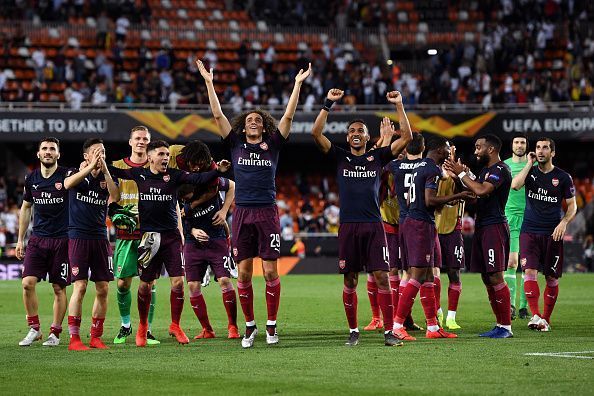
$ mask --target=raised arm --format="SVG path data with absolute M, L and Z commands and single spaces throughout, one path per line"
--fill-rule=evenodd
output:
M 118 187 L 112 177 L 110 173 L 106 163 L 104 159 L 100 159 L 101 165 L 101 170 L 104 175 L 107 184 L 107 188 L 109 193 L 109 199 L 113 202 L 118 202 L 120 199 L 120 191 Z
M 223 114 L 219 100 L 214 87 L 213 78 L 213 71 L 212 67 L 208 72 L 201 61 L 196 59 L 196 64 L 200 73 L 204 79 L 206 84 L 210 107 L 219 130 L 218 134 L 223 138 L 227 137 L 231 131 L 232 127 L 227 117 Z
M 398 91 L 392 91 L 387 93 L 386 97 L 389 102 L 395 105 L 399 120 L 400 128 L 400 138 L 391 143 L 391 147 L 392 155 L 396 157 L 401 153 L 412 140 L 412 130 L 408 119 L 406 115 L 402 101 L 402 94 Z
M 140 168 L 121 169 L 116 167 L 112 165 L 107 165 L 107 168 L 112 177 L 115 177 L 119 179 L 130 180 L 134 180 L 134 176 L 133 171 L 134 169 L 138 169 Z
M 323 132 L 329 112 L 333 104 L 345 94 L 342 90 L 333 88 L 329 91 L 323 107 L 317 117 L 312 128 L 312 135 L 315 142 L 321 150 L 325 153 L 329 151 L 331 147 L 331 143 L 328 138 L 323 135 Z
M 169 169 L 169 172 L 179 172 L 180 174 L 177 180 L 177 185 L 186 184 L 191 184 L 198 185 L 207 183 L 224 173 L 230 168 L 230 162 L 226 160 L 223 160 L 217 163 L 217 168 L 213 170 L 207 172 L 197 173 L 193 173 L 182 171 L 175 169 Z
M 285 112 L 280 121 L 278 128 L 283 137 L 287 138 L 289 134 L 296 109 L 298 103 L 300 91 L 301 86 L 304 80 L 310 75 L 311 71 L 311 62 L 308 68 L 305 72 L 301 68 L 299 72 L 295 78 L 295 83 L 286 108 Z
M 444 169 L 449 172 L 457 176 L 457 177 L 463 184 L 466 188 L 479 197 L 483 197 L 489 195 L 495 190 L 496 186 L 488 181 L 480 182 L 474 180 L 466 170 L 459 158 L 457 162 L 447 159 L 444 164 Z
M 398 134 L 396 130 L 395 131 L 394 125 L 388 117 L 384 117 L 380 124 L 380 138 L 376 142 L 372 148 L 386 147 L 391 144 L 393 136 Z
M 525 180 L 533 166 L 534 162 L 536 159 L 536 155 L 534 152 L 530 152 L 527 156 L 527 162 L 525 166 L 512 180 L 511 189 L 517 190 L 521 189 L 525 184 Z
M 95 167 L 100 159 L 100 154 L 98 149 L 95 149 L 90 155 L 87 165 L 77 172 L 69 176 L 64 179 L 64 188 L 69 189 L 76 186 L 84 180 L 86 176 L 88 176 Z
M 25 236 L 30 223 L 32 203 L 27 201 L 23 200 L 19 216 L 19 223 L 18 236 L 16 248 L 16 255 L 17 259 L 21 260 L 25 257 L 24 240 Z

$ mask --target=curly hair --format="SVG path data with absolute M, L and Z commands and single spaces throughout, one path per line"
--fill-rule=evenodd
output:
M 203 166 L 211 162 L 212 158 L 209 148 L 206 144 L 199 140 L 195 140 L 186 144 L 182 149 L 180 154 L 186 163 L 190 163 Z
M 245 121 L 248 115 L 253 113 L 257 113 L 262 117 L 265 134 L 271 134 L 275 132 L 277 128 L 275 119 L 273 118 L 271 114 L 261 109 L 255 109 L 246 111 L 235 117 L 231 122 L 232 130 L 239 134 L 245 133 L 244 131 L 245 125 Z

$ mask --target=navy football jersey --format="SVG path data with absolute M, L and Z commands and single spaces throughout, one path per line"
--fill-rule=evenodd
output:
M 245 134 L 231 131 L 223 141 L 230 146 L 231 157 L 236 185 L 235 203 L 239 206 L 248 207 L 252 206 L 257 207 L 274 205 L 276 201 L 276 191 L 275 178 L 280 150 L 287 140 L 278 129 L 275 133 L 263 135 L 262 143 L 253 144 L 246 141 Z
M 139 216 L 141 232 L 158 232 L 171 231 L 177 229 L 178 223 L 176 208 L 177 200 L 177 187 L 182 184 L 201 184 L 209 182 L 218 176 L 219 172 L 215 170 L 202 173 L 191 173 L 167 167 L 166 173 L 152 173 L 149 168 L 140 168 L 120 169 L 110 166 L 109 170 L 112 175 L 121 179 L 133 180 L 137 183 L 139 194 Z
M 521 231 L 529 233 L 551 235 L 563 216 L 562 207 L 563 200 L 571 198 L 575 196 L 575 189 L 572 178 L 568 173 L 557 167 L 553 168 L 549 173 L 543 173 L 537 166 L 532 167 L 525 180 L 526 207 Z
M 95 178 L 90 172 L 79 184 L 69 189 L 69 214 L 70 220 L 68 230 L 68 236 L 72 239 L 107 239 L 106 217 L 107 213 L 107 205 L 109 198 L 109 193 L 104 175 L 101 171 Z M 68 174 L 68 177 L 78 172 L 78 169 L 71 169 Z
M 412 172 L 410 186 L 408 192 L 408 217 L 418 220 L 428 222 L 434 224 L 434 208 L 428 208 L 425 201 L 425 189 L 432 189 L 437 191 L 438 187 L 438 182 L 442 174 L 441 168 L 437 165 L 433 159 L 429 158 L 425 158 L 415 163 Z
M 39 237 L 58 238 L 63 238 L 67 237 L 68 233 L 69 213 L 68 215 L 68 193 L 64 187 L 64 183 L 68 170 L 66 167 L 58 166 L 55 172 L 48 178 L 43 177 L 40 169 L 33 170 L 25 179 L 25 183 L 23 200 L 33 204 L 33 230 L 32 234 Z
M 224 226 L 216 226 L 212 224 L 214 214 L 222 208 L 223 202 L 219 191 L 225 192 L 229 190 L 229 180 L 220 176 L 218 179 L 218 191 L 211 199 L 192 209 L 190 204 L 184 204 L 184 211 L 185 215 L 184 224 L 184 230 L 187 238 L 193 238 L 191 232 L 192 228 L 201 229 L 208 234 L 211 239 L 215 239 L 226 238 L 226 235 Z
M 408 201 L 409 191 L 411 184 L 413 172 L 414 170 L 423 159 L 408 160 L 410 159 L 404 159 L 402 160 L 393 160 L 388 164 L 388 168 L 393 175 L 394 178 L 395 190 L 400 209 L 399 224 L 403 223 L 408 214 Z
M 379 188 L 382 169 L 393 157 L 390 146 L 371 150 L 360 156 L 356 156 L 345 150 L 332 144 L 329 153 L 337 159 L 337 178 L 340 201 L 340 223 L 367 222 L 382 222 L 379 207 Z
M 505 214 L 505 208 L 511 186 L 512 177 L 510 167 L 502 161 L 500 161 L 490 167 L 486 167 L 482 169 L 478 177 L 478 182 L 487 182 L 495 185 L 495 190 L 487 196 L 477 198 L 476 224 L 477 227 L 507 222 Z

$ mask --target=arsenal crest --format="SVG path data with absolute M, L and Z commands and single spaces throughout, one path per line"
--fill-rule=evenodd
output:
M 430 263 L 431 257 L 431 256 L 432 255 L 428 254 L 427 253 L 426 258 L 427 263 Z
M 79 273 L 79 267 L 74 267 L 73 265 L 72 270 L 72 274 L 73 276 L 77 276 Z
M 370 156 L 366 158 L 369 162 L 373 161 L 374 160 L 374 156 Z
M 107 182 L 106 181 L 102 181 L 100 182 L 100 186 L 102 189 L 106 189 L 107 185 Z
M 163 178 L 164 181 L 167 182 L 170 180 L 170 176 L 168 175 L 164 175 Z
M 559 180 L 560 179 L 554 178 L 552 180 L 552 185 L 555 187 L 559 185 Z
M 339 267 L 340 269 L 344 269 L 346 266 L 346 260 L 339 260 Z
M 233 248 L 233 255 L 236 256 L 238 255 L 238 250 L 237 248 Z
M 527 265 L 527 260 L 526 258 L 522 258 L 520 262 L 522 267 L 525 267 L 526 263 Z
M 267 143 L 263 142 L 260 145 L 260 147 L 261 149 L 266 151 L 267 149 L 268 151 L 268 147 Z
M 61 190 L 63 186 L 64 185 L 60 182 L 56 182 L 55 184 L 55 188 L 58 190 Z

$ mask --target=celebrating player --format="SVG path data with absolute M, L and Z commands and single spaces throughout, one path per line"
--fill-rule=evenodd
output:
M 512 179 L 509 167 L 501 161 L 499 154 L 501 147 L 501 140 L 495 135 L 486 135 L 477 139 L 475 143 L 475 153 L 478 163 L 484 166 L 476 181 L 466 170 L 465 166 L 459 161 L 447 160 L 445 164 L 445 169 L 453 174 L 471 191 L 478 196 L 476 218 L 476 227 L 473 240 L 471 260 L 471 270 L 481 273 L 482 279 L 486 287 L 491 305 L 497 321 L 496 325 L 491 331 L 480 334 L 481 337 L 500 338 L 508 338 L 513 337 L 511 326 L 511 307 L 509 289 L 503 278 L 503 273 L 507 268 L 509 249 L 509 229 L 505 216 L 504 211 Z
M 562 275 L 563 265 L 563 238 L 567 225 L 575 216 L 577 209 L 574 184 L 570 175 L 552 164 L 552 160 L 555 155 L 555 142 L 549 138 L 537 139 L 535 152 L 529 153 L 527 162 L 523 169 L 512 181 L 512 189 L 518 190 L 525 185 L 526 197 L 526 209 L 520 235 L 520 252 L 522 268 L 525 272 L 524 285 L 526 297 L 533 315 L 528 324 L 529 328 L 542 331 L 550 331 L 550 320 L 559 292 L 559 279 Z M 546 277 L 546 285 L 544 293 L 544 311 L 542 315 L 538 305 L 540 292 L 537 280 L 537 274 L 540 269 Z M 563 200 L 568 206 L 566 213 L 561 217 Z M 538 166 L 532 166 L 536 159 Z
M 526 201 L 524 188 L 523 187 L 516 191 L 511 188 L 505 209 L 505 213 L 510 230 L 510 251 L 509 255 L 508 268 L 505 273 L 504 278 L 510 290 L 511 302 L 511 316 L 513 321 L 516 316 L 516 290 L 517 282 L 516 275 L 518 264 L 520 231 L 523 220 Z M 504 161 L 510 168 L 513 178 L 523 169 L 527 162 L 528 141 L 525 134 L 518 134 L 512 138 L 512 156 Z M 521 319 L 528 319 L 527 303 L 524 291 L 523 282 L 521 282 L 519 291 L 520 299 L 518 314 Z
M 217 180 L 217 185 L 204 190 L 203 188 L 197 189 L 191 185 L 185 185 L 179 188 L 178 195 L 187 202 L 184 206 L 184 229 L 186 242 L 184 246 L 185 272 L 190 292 L 191 305 L 203 328 L 196 339 L 209 338 L 214 338 L 215 334 L 209 320 L 206 304 L 201 289 L 201 283 L 210 265 L 220 285 L 223 301 L 228 317 L 228 338 L 234 339 L 240 337 L 237 326 L 237 306 L 235 290 L 231 281 L 230 266 L 231 259 L 228 245 L 226 216 L 234 198 L 235 182 L 221 177 Z M 203 161 L 191 166 L 191 171 L 203 171 L 211 169 L 212 159 L 208 148 L 203 142 L 195 141 L 188 150 L 201 150 Z M 224 203 L 220 198 L 219 190 L 226 192 Z
M 462 228 L 461 219 L 464 212 L 465 201 L 461 200 L 460 201 L 448 203 L 435 211 L 435 220 L 441 252 L 442 269 L 445 270 L 449 280 L 448 291 L 448 311 L 445 325 L 447 329 L 454 330 L 462 328 L 456 322 L 456 314 L 462 287 L 460 276 L 460 269 L 465 267 L 465 258 L 463 240 L 461 229 Z M 453 177 L 445 177 L 439 179 L 437 195 L 439 197 L 453 194 L 460 189 Z M 455 147 L 452 145 L 450 157 L 455 159 Z M 440 308 L 438 308 L 438 319 L 440 316 Z M 436 292 L 436 301 L 440 295 Z
M 101 339 L 107 309 L 109 282 L 114 279 L 111 257 L 112 252 L 107 235 L 106 220 L 108 200 L 116 201 L 120 200 L 120 193 L 105 163 L 105 149 L 101 139 L 92 138 L 86 140 L 83 145 L 84 167 L 78 171 L 70 171 L 68 176 L 64 181 L 64 186 L 69 192 L 69 214 L 70 220 L 68 230 L 69 242 L 68 251 L 72 280 L 74 284 L 69 306 L 68 324 L 70 336 L 69 350 L 88 350 L 87 346 L 82 343 L 79 335 L 82 312 L 82 305 L 89 279 L 95 283 L 96 294 L 93 307 L 90 348 L 107 349 Z
M 120 200 L 118 204 L 123 207 L 127 207 L 131 209 L 125 213 L 113 211 L 113 215 L 120 215 L 112 218 L 117 230 L 115 248 L 113 259 L 115 266 L 115 275 L 117 279 L 117 299 L 121 322 L 120 330 L 114 340 L 115 345 L 125 343 L 127 337 L 132 334 L 132 329 L 130 315 L 131 303 L 132 299 L 130 289 L 133 277 L 138 275 L 138 255 L 137 250 L 140 243 L 141 234 L 137 226 L 138 189 L 136 183 L 131 180 L 120 180 L 118 185 L 120 192 Z M 131 129 L 129 141 L 131 152 L 130 156 L 113 162 L 113 166 L 122 169 L 127 169 L 146 166 L 148 160 L 146 148 L 150 140 L 150 134 L 146 126 L 137 126 Z M 151 288 L 151 302 L 148 317 L 147 346 L 161 343 L 151 334 L 151 325 L 153 320 L 156 301 L 156 290 L 154 282 Z
M 370 138 L 366 125 L 360 120 L 350 121 L 347 131 L 347 141 L 349 145 L 349 152 L 333 144 L 322 134 L 331 106 L 345 94 L 340 89 L 332 89 L 328 93 L 324 106 L 315 121 L 312 131 L 315 142 L 324 153 L 333 155 L 337 160 L 337 177 L 341 202 L 339 237 L 339 270 L 344 276 L 343 301 L 350 331 L 349 339 L 345 345 L 354 346 L 358 345 L 359 333 L 357 319 L 357 297 L 356 290 L 359 272 L 365 270 L 373 275 L 378 288 L 378 300 L 384 321 L 384 338 L 386 346 L 398 346 L 403 344 L 392 335 L 393 320 L 393 306 L 388 274 L 389 268 L 389 253 L 379 208 L 378 195 L 380 178 L 383 167 L 398 155 L 412 139 L 412 132 L 403 107 L 401 94 L 397 91 L 387 93 L 387 100 L 396 106 L 403 135 L 388 146 L 366 152 L 366 145 Z
M 218 133 L 230 147 L 236 183 L 236 207 L 232 221 L 233 256 L 239 267 L 238 291 L 242 308 L 246 322 L 246 330 L 242 342 L 242 347 L 249 348 L 253 346 L 257 331 L 253 308 L 253 291 L 252 287 L 253 257 L 261 256 L 264 276 L 266 281 L 266 297 L 268 318 L 266 326 L 266 344 L 277 344 L 278 340 L 276 321 L 280 299 L 281 286 L 277 268 L 277 260 L 280 255 L 280 226 L 276 200 L 275 177 L 280 149 L 288 139 L 299 96 L 300 89 L 303 82 L 311 73 L 311 65 L 306 71 L 300 70 L 295 78 L 295 84 L 287 105 L 286 110 L 277 127 L 271 115 L 259 110 L 246 112 L 240 115 L 231 123 L 223 113 L 214 88 L 212 69 L 208 72 L 201 61 L 197 59 L 196 64 L 206 84 L 211 108 L 218 128 Z
M 20 211 L 18 237 L 16 248 L 16 257 L 20 260 L 25 259 L 22 276 L 23 298 L 29 331 L 19 345 L 28 346 L 42 338 L 38 313 L 38 300 L 36 290 L 37 283 L 46 277 L 52 285 L 54 293 L 53 318 L 48 339 L 42 345 L 57 347 L 67 306 L 66 286 L 70 284 L 70 274 L 68 260 L 68 195 L 64 186 L 64 180 L 67 174 L 67 168 L 58 166 L 57 162 L 60 157 L 59 139 L 48 137 L 39 142 L 37 156 L 42 166 L 26 176 L 22 207 Z M 32 210 L 34 215 L 33 231 L 25 251 L 24 240 L 31 218 Z
M 401 247 L 401 259 L 408 270 L 410 277 L 399 301 L 394 328 L 394 335 L 402 340 L 415 340 L 404 328 L 404 320 L 410 312 L 416 296 L 420 291 L 421 300 L 427 323 L 426 338 L 457 338 L 456 334 L 446 332 L 440 326 L 437 319 L 434 277 L 433 268 L 435 264 L 435 258 L 437 234 L 434 219 L 434 209 L 453 201 L 470 198 L 470 194 L 463 192 L 446 196 L 437 197 L 437 183 L 442 175 L 441 165 L 450 154 L 449 142 L 441 137 L 435 137 L 429 143 L 426 157 L 412 164 L 407 198 L 408 212 L 400 231 L 403 235 Z
M 151 298 L 151 283 L 159 277 L 162 266 L 165 266 L 170 277 L 171 289 L 170 297 L 172 322 L 168 331 L 180 344 L 187 344 L 189 340 L 179 325 L 184 299 L 182 252 L 182 237 L 178 229 L 177 198 L 177 187 L 182 184 L 204 184 L 217 177 L 220 173 L 216 170 L 193 174 L 168 167 L 169 159 L 169 145 L 163 141 L 153 141 L 147 145 L 149 168 L 118 169 L 111 166 L 110 170 L 116 177 L 135 181 L 138 185 L 140 230 L 143 234 L 140 247 L 142 253 L 139 258 L 140 283 L 138 293 L 138 306 L 140 321 L 136 336 L 136 345 L 142 347 L 147 345 L 148 315 Z M 217 170 L 225 172 L 229 167 L 228 161 L 221 161 Z

